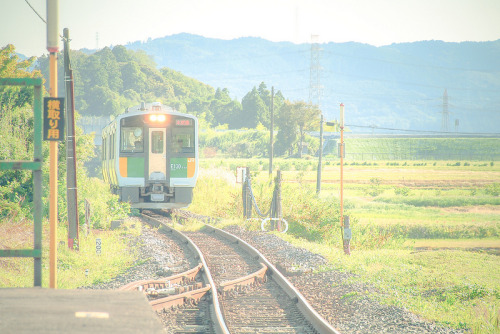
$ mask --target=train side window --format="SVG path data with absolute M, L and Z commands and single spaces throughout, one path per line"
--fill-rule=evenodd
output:
M 144 148 L 143 141 L 143 129 L 140 127 L 122 127 L 121 130 L 121 141 L 120 139 L 121 144 L 120 151 L 126 153 L 142 153 Z
M 110 138 L 109 149 L 109 158 L 112 159 L 113 157 L 113 134 L 111 134 L 109 138 Z
M 152 143 L 151 144 L 151 153 L 158 154 L 162 154 L 163 152 L 163 146 L 164 140 L 162 131 L 152 131 L 151 138 Z
M 106 138 L 103 134 L 102 138 L 101 151 L 101 159 L 102 161 L 106 160 L 105 150 L 106 144 L 105 145 L 106 141 Z
M 114 154 L 114 142 L 115 144 L 114 137 L 115 137 L 114 134 L 111 134 L 111 136 L 109 136 L 109 158 L 112 159 L 113 159 Z

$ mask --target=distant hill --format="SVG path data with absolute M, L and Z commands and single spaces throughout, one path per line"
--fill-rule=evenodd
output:
M 340 101 L 346 105 L 346 124 L 350 124 L 353 131 L 364 132 L 373 130 L 357 126 L 372 126 L 390 128 L 439 131 L 443 129 L 443 94 L 446 88 L 448 96 L 448 118 L 447 127 L 449 132 L 487 132 L 500 133 L 500 40 L 490 42 L 473 42 L 451 43 L 439 41 L 429 41 L 395 44 L 379 47 L 357 43 L 335 43 L 321 44 L 320 62 L 321 70 L 320 82 L 322 87 L 321 106 L 327 120 L 338 118 L 338 108 Z M 134 42 L 125 47 L 135 50 L 141 49 L 153 57 L 159 67 L 168 67 L 215 87 L 228 88 L 232 97 L 240 98 L 263 81 L 268 86 L 282 91 L 285 97 L 292 100 L 309 100 L 311 44 L 295 44 L 288 42 L 274 42 L 252 37 L 229 40 L 212 39 L 188 34 L 178 34 L 143 42 Z

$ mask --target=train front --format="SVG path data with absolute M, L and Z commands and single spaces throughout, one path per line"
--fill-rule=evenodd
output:
M 191 203 L 193 190 L 196 183 L 198 171 L 198 155 L 197 118 L 191 115 L 179 113 L 170 108 L 159 103 L 143 104 L 133 108 L 129 108 L 128 113 L 117 117 L 119 133 L 118 153 L 119 157 L 115 163 L 119 190 L 120 200 L 130 202 L 133 208 L 146 209 L 168 209 L 186 207 Z

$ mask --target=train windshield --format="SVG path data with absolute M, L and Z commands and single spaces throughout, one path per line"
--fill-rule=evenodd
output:
M 172 130 L 172 151 L 175 153 L 195 153 L 195 129 L 194 124 L 192 119 L 178 117 L 175 122 L 175 125 Z
M 139 152 L 143 152 L 143 129 L 140 127 L 121 127 L 121 152 L 132 153 Z

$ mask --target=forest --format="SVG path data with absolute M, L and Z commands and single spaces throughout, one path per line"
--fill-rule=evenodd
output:
M 130 50 L 118 44 L 112 48 L 106 47 L 92 54 L 87 54 L 82 51 L 70 51 L 71 65 L 74 77 L 76 110 L 83 116 L 109 117 L 123 113 L 127 107 L 137 105 L 144 101 L 149 102 L 158 101 L 179 111 L 196 115 L 206 129 L 244 129 L 270 128 L 271 118 L 271 103 L 274 111 L 274 125 L 278 131 L 276 137 L 276 154 L 280 155 L 298 150 L 305 138 L 305 130 L 318 130 L 320 112 L 317 107 L 303 101 L 288 101 L 279 90 L 275 92 L 273 101 L 271 101 L 272 91 L 264 82 L 260 82 L 239 101 L 232 97 L 228 88 L 214 88 L 172 69 L 166 68 L 159 69 L 151 57 L 141 50 L 136 51 Z M 42 56 L 37 60 L 36 69 L 46 78 L 48 77 L 49 63 L 48 56 Z M 63 62 L 58 62 L 59 92 L 63 92 Z

